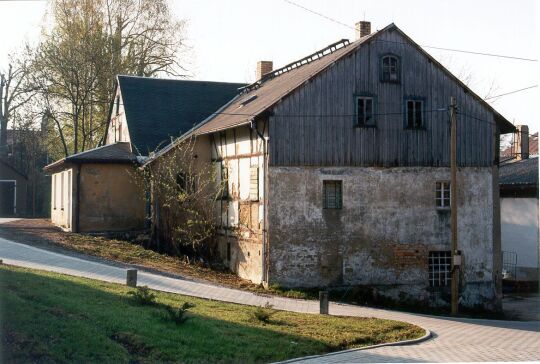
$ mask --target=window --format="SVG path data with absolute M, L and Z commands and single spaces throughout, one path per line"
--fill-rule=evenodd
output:
M 116 99 L 116 103 L 115 107 L 116 105 L 115 115 L 119 115 L 120 111 L 120 96 L 117 96 Z
M 407 99 L 406 102 L 406 127 L 410 129 L 418 129 L 423 127 L 423 100 L 415 100 Z
M 451 281 L 451 251 L 430 251 L 429 254 L 428 268 L 429 276 L 429 283 L 430 287 L 437 287 L 446 286 L 450 285 Z
M 61 188 L 60 189 L 60 206 L 61 210 L 64 210 L 64 172 L 61 172 L 60 175 Z
M 228 169 L 223 161 L 221 163 L 221 175 L 222 191 L 221 198 L 226 200 L 229 196 L 228 179 Z
M 381 62 L 381 82 L 399 82 L 399 75 L 400 77 L 399 68 L 399 60 L 397 56 L 391 55 L 387 55 L 382 57 Z
M 342 209 L 342 181 L 332 180 L 323 181 L 323 207 L 326 209 Z
M 439 209 L 449 209 L 451 205 L 450 202 L 450 183 L 448 182 L 436 182 L 436 198 L 435 196 L 436 207 Z
M 253 201 L 258 201 L 259 199 L 259 168 L 256 166 L 251 166 L 250 169 L 250 200 Z
M 356 97 L 356 125 L 361 126 L 374 125 L 373 104 L 373 97 Z

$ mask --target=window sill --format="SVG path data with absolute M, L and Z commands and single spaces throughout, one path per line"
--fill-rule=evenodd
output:
M 364 128 L 371 128 L 376 129 L 377 127 L 376 125 L 372 125 L 368 124 L 367 125 L 361 124 L 355 124 L 354 127 L 357 128 L 363 129 Z
M 447 213 L 451 212 L 451 208 L 449 207 L 438 207 L 436 208 L 437 212 L 443 213 Z

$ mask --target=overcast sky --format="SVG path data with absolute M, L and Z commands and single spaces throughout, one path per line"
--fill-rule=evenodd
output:
M 290 4 L 284 0 L 230 0 L 226 1 L 194 0 L 172 0 L 173 8 L 178 17 L 187 20 L 185 36 L 190 49 L 185 55 L 185 65 L 193 79 L 204 80 L 249 82 L 253 80 L 257 60 L 273 60 L 275 67 L 279 67 L 343 38 L 355 39 L 353 30 Z M 474 0 L 363 1 L 357 0 L 290 0 L 353 27 L 355 22 L 365 19 L 372 22 L 372 30 L 380 29 L 393 22 L 421 45 L 458 49 L 536 59 L 540 58 L 539 6 L 537 0 Z M 495 95 L 539 84 L 539 63 L 426 49 L 456 75 L 470 75 L 472 90 L 484 97 L 493 83 L 496 88 Z M 25 39 L 34 42 L 38 39 L 45 12 L 45 1 L 0 1 L 0 69 L 5 68 L 8 53 L 17 48 Z M 540 92 L 537 88 L 499 98 L 491 104 L 508 119 L 518 124 L 527 124 L 536 132 L 540 127 Z

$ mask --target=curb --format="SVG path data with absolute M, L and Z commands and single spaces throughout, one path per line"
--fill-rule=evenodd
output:
M 392 346 L 401 346 L 417 344 L 429 340 L 432 336 L 431 331 L 423 327 L 419 326 L 421 328 L 426 331 L 425 335 L 419 338 L 401 341 L 395 342 L 378 344 L 359 348 L 356 348 L 333 352 L 324 354 L 307 356 L 303 357 L 296 358 L 274 363 L 275 364 L 280 364 L 293 363 L 306 360 L 328 357 L 347 353 L 352 352 L 368 350 L 381 347 Z

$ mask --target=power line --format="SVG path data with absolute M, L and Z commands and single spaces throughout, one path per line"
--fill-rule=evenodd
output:
M 533 85 L 531 86 L 516 90 L 501 94 L 500 95 L 492 96 L 486 98 L 483 100 L 487 100 L 504 96 L 516 93 L 534 88 L 538 87 L 538 85 Z
M 525 61 L 534 62 L 538 62 L 538 60 L 529 58 L 513 56 L 492 53 L 471 51 L 458 49 L 441 47 L 435 46 L 424 45 L 420 45 L 421 47 L 446 51 L 461 53 L 493 57 Z M 293 2 L 289 0 L 282 0 L 285 2 L 292 5 L 316 15 L 324 18 L 328 20 L 350 29 L 355 30 L 355 28 L 349 25 L 339 21 L 335 19 L 313 10 Z M 404 42 L 399 42 L 387 41 L 400 44 L 409 44 Z

